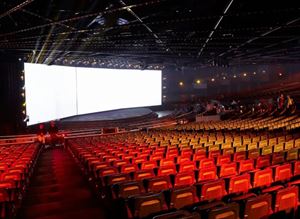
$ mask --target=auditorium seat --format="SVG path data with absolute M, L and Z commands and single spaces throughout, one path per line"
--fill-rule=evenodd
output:
M 145 191 L 144 186 L 143 186 L 141 181 L 133 181 L 129 182 L 124 182 L 113 185 L 113 198 L 127 198 L 131 196 L 137 195 L 145 193 Z
M 149 178 L 151 178 L 155 177 L 155 175 L 153 169 L 145 169 L 147 170 L 142 170 L 134 172 L 134 180 L 141 180 Z
M 214 159 L 212 158 L 206 158 L 201 160 L 200 159 L 199 169 L 201 169 L 215 167 Z
M 238 173 L 240 174 L 242 173 L 251 171 L 255 169 L 254 166 L 254 161 L 253 159 L 249 159 L 247 160 L 242 160 L 238 162 Z
M 231 162 L 231 155 L 227 154 L 229 155 L 221 155 L 217 157 L 217 165 L 222 166 L 220 165 L 226 164 Z
M 174 186 L 175 188 L 185 186 L 189 186 L 193 185 L 196 181 L 195 180 L 195 173 L 193 172 L 181 172 L 183 173 L 179 173 L 175 175 Z
M 158 193 L 156 194 L 152 194 L 135 196 L 131 198 L 130 197 L 129 205 L 130 211 L 129 218 L 143 218 L 155 213 L 157 213 L 167 209 L 167 205 L 165 201 L 164 197 L 162 193 Z
M 276 152 L 278 153 L 273 153 L 272 156 L 272 165 L 274 165 L 284 163 L 285 159 L 285 157 L 284 153 L 280 152 Z
M 275 204 L 274 208 L 275 212 L 281 211 L 285 210 L 286 211 L 292 210 L 290 209 L 296 210 L 299 204 L 298 195 L 298 187 L 294 186 L 291 186 L 277 191 L 275 198 Z
M 157 167 L 157 162 L 153 160 L 149 161 L 146 161 L 142 162 L 141 166 L 141 170 L 153 169 Z
M 175 158 L 163 158 L 165 159 L 161 159 L 159 163 L 160 166 L 167 166 L 174 165 L 175 164 L 174 159 Z
M 220 166 L 219 169 L 219 175 L 220 179 L 222 177 L 226 177 L 230 176 L 235 175 L 237 174 L 236 167 L 236 163 L 234 162 L 230 162 L 232 163 L 227 163 Z
M 287 163 L 288 164 L 279 165 L 281 166 L 276 166 L 275 171 L 275 181 L 282 181 L 289 180 L 292 176 L 291 164 Z
M 9 197 L 9 195 L 6 189 L 1 188 L 0 191 L 0 218 L 8 218 L 9 214 L 7 211 L 8 211 L 7 207 L 9 200 L 10 202 Z
M 270 166 L 271 165 L 270 161 L 270 157 L 269 155 L 265 155 L 263 156 L 259 156 L 256 160 L 256 169 L 259 169 Z
M 115 167 L 114 167 L 108 166 L 110 167 L 105 167 L 100 169 L 98 172 L 98 176 L 101 177 L 105 177 L 105 176 L 119 173 L 118 169 Z
M 263 170 L 261 170 L 254 172 L 254 176 L 253 187 L 256 188 L 254 187 L 270 186 L 273 181 L 273 173 L 271 168 L 267 168 Z
M 252 197 L 248 199 L 245 200 L 243 208 L 244 210 L 241 214 L 242 218 L 256 219 L 257 218 L 268 218 L 268 216 L 272 214 L 272 196 L 269 194 L 263 194 L 265 195 L 260 195 L 256 197 Z
M 196 184 L 197 187 L 199 191 L 200 197 L 200 201 L 209 200 L 218 200 L 220 199 L 227 194 L 225 188 L 225 181 L 222 179 L 218 179 L 220 180 L 216 180 L 200 183 Z
M 176 174 L 177 173 L 176 168 L 176 167 L 173 163 L 173 165 L 166 166 L 162 166 L 158 168 L 158 172 L 157 175 L 160 176 L 168 176 L 172 174 Z
M 210 210 L 208 214 L 208 219 L 235 219 L 239 218 L 239 205 L 236 203 L 232 203 L 221 207 L 217 207 Z
M 296 176 L 300 176 L 300 161 L 295 161 L 293 164 L 293 175 Z
M 184 210 L 176 210 L 178 211 L 166 213 L 158 215 L 153 217 L 153 219 L 184 219 L 201 219 L 201 216 L 196 212 L 192 212 L 192 213 L 188 211 Z
M 229 178 L 229 187 L 228 192 L 229 194 L 234 193 L 247 193 L 248 191 L 251 187 L 250 175 L 248 173 L 244 173 L 244 174 L 236 176 L 233 176 Z
M 191 205 L 199 201 L 199 200 L 196 194 L 196 188 L 192 186 L 188 187 L 174 189 L 172 190 L 170 196 L 170 208 L 174 208 L 179 209 L 183 208 L 183 207 Z
M 246 159 L 246 152 L 244 151 L 240 151 L 242 152 L 238 152 L 234 153 L 234 158 L 232 159 L 236 162 L 238 162 Z
M 209 168 L 204 168 L 199 170 L 198 176 L 198 180 L 199 182 L 202 181 L 210 180 L 214 180 L 218 178 L 217 176 L 217 172 L 216 167 L 211 167 Z
M 147 179 L 145 181 L 146 186 L 147 190 L 147 192 L 159 192 L 164 190 L 171 189 L 172 187 L 172 183 L 171 185 L 170 178 L 167 176 L 163 177 L 158 177 Z
M 104 186 L 110 186 L 114 184 L 123 182 L 127 182 L 131 180 L 130 175 L 126 173 L 120 173 L 116 174 L 108 175 L 104 178 L 105 184 Z
M 124 164 L 119 167 L 120 169 L 120 173 L 128 173 L 135 172 L 139 170 L 137 164 Z
M 196 170 L 196 163 L 193 161 L 187 161 L 183 162 L 179 164 L 179 172 L 186 172 Z

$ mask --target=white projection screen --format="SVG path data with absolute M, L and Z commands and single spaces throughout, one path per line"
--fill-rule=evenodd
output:
M 24 64 L 25 76 L 26 112 L 29 118 L 27 125 L 31 125 L 52 120 L 60 119 L 71 116 L 97 112 L 120 109 L 129 108 L 161 105 L 162 88 L 161 81 L 161 70 L 142 70 L 90 68 L 73 67 L 26 63 Z

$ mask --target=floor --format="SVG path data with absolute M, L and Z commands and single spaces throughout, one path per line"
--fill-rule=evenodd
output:
M 41 154 L 36 166 L 34 174 L 27 193 L 18 216 L 19 219 L 73 219 L 77 218 L 88 219 L 100 219 L 108 218 L 104 209 L 92 194 L 87 182 L 83 176 L 79 167 L 71 156 L 70 153 L 60 148 L 56 149 L 47 149 Z

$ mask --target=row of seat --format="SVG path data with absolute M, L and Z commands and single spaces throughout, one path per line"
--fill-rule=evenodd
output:
M 1 213 L 0 218 L 11 218 L 15 216 L 17 211 L 20 206 L 22 199 L 25 193 L 31 177 L 33 173 L 33 171 L 40 149 L 39 145 L 33 144 L 20 144 L 18 145 L 12 145 L 4 146 L 0 147 L 0 209 Z
M 219 218 L 236 218 L 237 215 L 242 218 L 248 217 L 251 213 L 245 211 L 245 203 L 252 199 L 260 201 L 261 197 L 270 196 L 270 202 L 268 202 L 268 211 L 258 215 L 266 216 L 284 211 L 285 214 L 291 209 L 296 212 L 298 205 L 298 179 L 300 175 L 300 167 L 298 141 L 295 136 L 281 133 L 277 136 L 271 135 L 267 138 L 246 133 L 245 136 L 252 136 L 244 149 L 240 150 L 231 143 L 229 148 L 223 148 L 215 142 L 212 146 L 203 145 L 198 148 L 192 147 L 192 141 L 185 142 L 190 134 L 180 133 L 169 131 L 151 131 L 147 133 L 143 132 L 68 140 L 67 145 L 70 151 L 83 167 L 90 178 L 91 185 L 95 185 L 95 191 L 101 195 L 102 199 L 120 203 L 119 207 L 124 209 L 129 218 L 162 217 L 184 213 L 188 217 L 211 217 L 211 215 L 219 215 Z M 168 145 L 160 144 L 161 141 L 170 140 L 173 133 L 180 144 L 174 145 Z M 254 213 L 260 212 L 260 206 L 265 206 L 264 202 L 254 202 L 250 209 L 257 208 Z M 234 209 L 235 217 L 227 217 L 227 209 Z M 220 206 L 213 207 L 221 199 L 227 203 Z M 200 210 L 206 206 L 207 202 L 210 207 L 206 209 L 206 213 Z M 281 200 L 291 198 L 288 205 Z M 256 148 L 247 147 L 256 142 Z M 186 209 L 182 212 L 176 212 L 180 209 Z M 226 136 L 222 134 L 224 143 Z M 160 216 L 156 216 L 152 214 L 163 214 Z M 276 146 L 282 143 L 282 147 Z M 201 138 L 196 141 L 201 142 Z M 219 212 L 223 212 L 220 217 Z M 174 209 L 178 209 L 171 213 Z
M 187 124 L 168 127 L 168 129 L 173 130 L 180 130 L 178 131 L 187 130 L 197 130 L 195 131 L 202 130 L 233 130 L 237 129 L 242 130 L 252 130 L 250 129 L 259 130 L 264 130 L 262 129 L 272 130 L 289 127 L 290 128 L 293 124 L 297 124 L 299 122 L 299 118 L 296 114 L 291 116 L 285 116 L 273 117 L 273 116 L 253 118 L 253 119 L 249 118 L 243 119 L 239 118 L 239 119 L 220 121 L 213 121 L 198 123 L 191 123 Z

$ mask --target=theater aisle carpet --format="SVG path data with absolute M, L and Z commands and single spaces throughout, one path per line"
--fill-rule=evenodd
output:
M 70 154 L 62 149 L 52 149 L 50 150 L 45 150 L 41 155 L 38 161 L 34 175 L 25 198 L 21 209 L 18 215 L 18 219 L 73 219 L 77 218 L 92 219 L 97 219 L 108 218 L 105 213 L 88 188 L 88 184 L 84 179 L 79 168 Z

